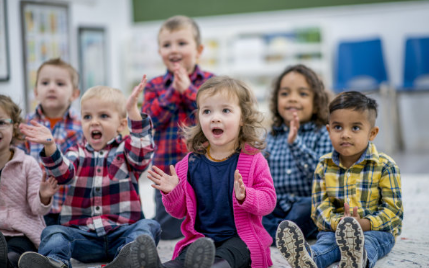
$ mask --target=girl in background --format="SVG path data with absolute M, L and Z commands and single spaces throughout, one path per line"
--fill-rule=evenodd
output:
M 294 221 L 300 228 L 306 238 L 315 238 L 317 234 L 317 228 L 310 217 L 311 209 L 311 195 L 313 174 L 320 157 L 332 151 L 330 138 L 325 126 L 328 121 L 328 110 L 329 98 L 323 84 L 314 71 L 303 65 L 295 65 L 288 68 L 276 79 L 270 105 L 273 121 L 271 130 L 266 138 L 267 146 L 265 150 L 277 195 L 277 203 L 273 212 L 263 218 L 263 225 L 275 241 L 277 226 L 284 220 Z
M 20 255 L 27 251 L 37 251 L 40 241 L 41 232 L 46 227 L 43 216 L 49 212 L 52 202 L 52 197 L 58 189 L 57 181 L 52 177 L 46 180 L 46 175 L 42 180 L 42 172 L 40 166 L 33 157 L 25 154 L 22 150 L 15 147 L 14 145 L 23 140 L 18 127 L 23 120 L 20 116 L 22 110 L 8 96 L 0 95 L 0 267 L 5 268 L 18 267 L 18 262 Z
M 262 225 L 262 216 L 269 214 L 274 209 L 276 200 L 275 191 L 267 162 L 260 152 L 266 145 L 261 138 L 262 128 L 260 114 L 256 108 L 256 102 L 249 88 L 241 82 L 227 77 L 214 77 L 205 82 L 197 92 L 197 126 L 184 128 L 184 134 L 190 153 L 174 167 L 170 166 L 171 176 L 154 166 L 147 177 L 154 182 L 153 187 L 161 191 L 166 209 L 174 218 L 186 218 L 180 227 L 185 238 L 178 242 L 175 248 L 172 261 L 161 264 L 153 241 L 150 237 L 139 237 L 145 254 L 135 253 L 133 257 L 137 263 L 147 262 L 145 267 L 244 267 L 271 267 L 270 246 L 273 240 Z

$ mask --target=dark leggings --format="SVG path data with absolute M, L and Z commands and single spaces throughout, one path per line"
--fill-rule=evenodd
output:
M 30 239 L 25 236 L 15 236 L 11 237 L 9 236 L 5 236 L 6 241 L 8 246 L 8 257 L 9 261 L 12 266 L 17 268 L 18 266 L 18 262 L 19 258 L 24 252 L 31 251 L 37 252 L 37 250 L 33 243 L 32 243 Z
M 250 267 L 251 263 L 250 252 L 245 243 L 237 236 L 221 242 L 215 242 L 216 251 L 215 256 L 216 260 L 218 259 L 222 259 L 226 260 L 231 267 L 238 268 L 246 268 Z M 178 257 L 172 262 L 177 263 L 178 260 L 184 263 L 186 254 L 188 247 L 185 247 L 180 253 Z M 164 263 L 165 267 L 169 267 L 168 263 Z

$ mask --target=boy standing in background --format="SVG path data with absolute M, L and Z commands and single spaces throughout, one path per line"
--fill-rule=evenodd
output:
M 198 88 L 214 74 L 202 71 L 197 64 L 203 50 L 199 28 L 195 21 L 188 17 L 182 16 L 175 16 L 166 20 L 161 27 L 158 36 L 159 53 L 167 70 L 166 74 L 152 79 L 145 87 L 142 111 L 150 115 L 153 121 L 155 131 L 154 140 L 157 147 L 154 158 L 153 164 L 165 172 L 169 174 L 169 166 L 174 165 L 186 155 L 187 151 L 186 145 L 178 133 L 180 126 L 185 125 L 189 126 L 195 124 L 195 117 L 193 113 L 196 108 L 196 96 Z M 180 226 L 182 221 L 172 217 L 166 212 L 162 202 L 162 197 L 160 191 L 155 191 L 156 214 L 154 219 L 159 222 L 163 231 L 161 235 L 161 239 L 175 239 L 182 236 Z
M 283 220 L 277 231 L 277 246 L 292 267 L 327 267 L 332 263 L 340 261 L 339 267 L 374 267 L 377 261 L 391 251 L 395 243 L 395 238 L 401 233 L 403 216 L 400 172 L 398 167 L 392 158 L 383 153 L 379 153 L 372 142 L 378 134 L 379 129 L 375 125 L 377 114 L 377 103 L 372 99 L 359 92 L 352 91 L 339 94 L 331 103 L 329 107 L 329 122 L 327 129 L 335 151 L 321 157 L 314 176 L 312 195 L 312 218 L 320 230 L 316 243 L 310 247 L 306 242 L 299 228 L 292 222 Z
M 80 117 L 78 113 L 71 107 L 71 103 L 79 97 L 80 93 L 78 86 L 78 73 L 71 65 L 58 58 L 46 61 L 42 64 L 37 71 L 36 84 L 34 90 L 35 96 L 39 103 L 34 112 L 27 115 L 26 120 L 27 123 L 33 120 L 51 129 L 55 143 L 59 146 L 59 148 L 64 155 L 68 149 L 82 140 L 82 131 Z M 67 195 L 68 185 L 60 185 L 58 191 L 54 196 L 51 210 L 44 218 L 47 226 L 52 225 L 59 224 L 59 217 L 61 209 Z M 28 141 L 19 147 L 33 157 L 42 165 L 39 153 L 43 149 L 43 145 Z

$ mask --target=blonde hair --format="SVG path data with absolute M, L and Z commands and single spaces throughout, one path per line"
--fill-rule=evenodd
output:
M 186 16 L 179 15 L 168 18 L 163 24 L 162 24 L 158 34 L 161 33 L 162 30 L 175 31 L 180 30 L 184 28 L 189 26 L 193 32 L 194 38 L 196 42 L 197 46 L 201 45 L 201 36 L 199 28 L 196 22 L 192 19 Z
M 17 104 L 15 104 L 11 98 L 5 95 L 0 94 L 0 107 L 9 115 L 11 120 L 13 121 L 13 133 L 11 143 L 15 145 L 24 141 L 24 137 L 17 126 L 24 121 L 21 115 L 22 110 L 21 109 Z
M 68 63 L 64 61 L 59 58 L 54 58 L 47 61 L 46 61 L 40 65 L 37 71 L 36 80 L 36 87 L 39 77 L 40 71 L 41 71 L 43 67 L 48 65 L 66 69 L 69 72 L 73 88 L 74 89 L 78 89 L 79 87 L 79 77 L 78 73 L 74 67 Z
M 265 129 L 262 125 L 263 120 L 262 115 L 256 108 L 256 100 L 252 92 L 248 86 L 241 81 L 225 76 L 217 76 L 209 79 L 202 85 L 198 91 L 196 99 L 197 101 L 197 108 L 196 112 L 197 122 L 195 126 L 190 127 L 182 126 L 182 134 L 185 139 L 189 151 L 205 155 L 208 141 L 203 132 L 201 125 L 198 119 L 199 101 L 202 95 L 208 94 L 211 96 L 222 92 L 227 93 L 230 98 L 237 97 L 241 112 L 242 126 L 239 133 L 237 148 L 247 153 L 253 154 L 265 148 L 265 141 L 264 139 Z M 244 147 L 249 144 L 254 150 L 251 152 Z
M 80 102 L 81 104 L 86 101 L 92 98 L 96 98 L 100 100 L 108 102 L 112 104 L 122 118 L 126 118 L 127 114 L 126 107 L 126 98 L 121 90 L 113 88 L 106 86 L 94 86 L 87 90 L 82 97 Z

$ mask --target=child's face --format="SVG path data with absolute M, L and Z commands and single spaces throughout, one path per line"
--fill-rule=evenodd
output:
M 8 152 L 13 137 L 14 127 L 13 123 L 8 122 L 6 119 L 11 119 L 10 115 L 0 106 L 0 153 Z
M 310 121 L 315 111 L 313 103 L 314 97 L 314 93 L 308 84 L 305 78 L 302 74 L 295 72 L 290 72 L 283 77 L 280 84 L 280 88 L 278 92 L 278 99 L 277 108 L 280 115 L 283 119 L 285 124 L 288 125 L 293 118 L 293 113 L 297 113 L 300 123 L 304 123 Z
M 84 136 L 96 152 L 104 148 L 107 143 L 118 135 L 118 133 L 124 130 L 127 124 L 127 120 L 121 117 L 118 111 L 113 107 L 111 102 L 104 101 L 94 97 L 87 100 L 81 103 L 82 127 Z
M 212 96 L 208 94 L 202 94 L 197 101 L 199 105 L 199 111 L 198 118 L 204 134 L 208 140 L 211 147 L 218 150 L 231 151 L 236 149 L 238 138 L 242 124 L 241 118 L 242 114 L 237 97 L 231 98 L 224 90 Z
M 42 106 L 45 114 L 49 117 L 62 117 L 72 101 L 79 97 L 79 90 L 74 88 L 72 83 L 71 76 L 68 70 L 59 66 L 46 65 L 40 70 L 37 83 L 34 91 L 37 99 Z
M 373 127 L 369 120 L 369 115 L 368 111 L 357 111 L 350 109 L 338 109 L 331 113 L 330 116 L 329 123 L 327 127 L 333 147 L 340 155 L 340 160 L 342 164 L 348 167 L 352 164 L 355 163 L 366 149 L 369 141 L 373 141 L 378 133 L 378 127 Z
M 163 62 L 169 71 L 174 72 L 176 66 L 180 66 L 184 68 L 187 72 L 189 74 L 193 72 L 198 59 L 203 51 L 203 46 L 196 43 L 192 28 L 188 26 L 178 30 L 172 31 L 164 29 L 160 32 L 158 38 L 159 44 L 159 48 L 158 52 L 162 58 Z

